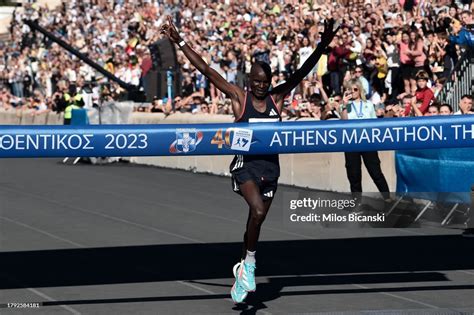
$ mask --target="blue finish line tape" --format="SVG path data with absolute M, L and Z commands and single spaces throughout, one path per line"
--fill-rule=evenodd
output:
M 367 151 L 474 147 L 474 115 L 455 116 L 337 121 L 319 121 L 247 124 L 241 123 L 235 124 L 145 125 L 102 125 L 72 126 L 0 126 L 0 157 L 67 157 L 144 156 L 264 154 Z

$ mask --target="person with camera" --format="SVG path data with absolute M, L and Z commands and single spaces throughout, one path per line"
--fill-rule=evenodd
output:
M 363 160 L 369 174 L 385 200 L 390 202 L 390 195 L 388 185 L 380 166 L 380 161 L 377 150 L 370 152 L 345 152 L 346 169 L 351 191 L 353 193 L 362 193 L 362 177 L 361 160 Z M 359 79 L 356 78 L 349 81 L 343 98 L 343 103 L 340 108 L 341 110 L 341 118 L 346 120 L 361 119 L 375 119 L 377 118 L 374 106 L 370 101 L 366 100 L 365 91 Z
M 85 105 L 84 100 L 82 94 L 78 91 L 76 86 L 74 85 L 70 85 L 69 88 L 69 93 L 70 97 L 68 100 L 68 105 L 64 110 L 64 125 L 70 125 L 72 120 L 73 110 L 82 108 Z
M 324 105 L 324 110 L 321 116 L 322 121 L 323 120 L 337 120 L 341 118 L 340 114 L 338 111 L 342 96 L 339 93 L 328 99 L 328 103 Z
M 69 101 L 71 97 L 69 93 L 69 85 L 67 81 L 62 80 L 58 82 L 57 87 L 57 91 L 52 95 L 53 103 L 53 110 L 58 113 L 64 112 L 65 108 L 69 105 Z

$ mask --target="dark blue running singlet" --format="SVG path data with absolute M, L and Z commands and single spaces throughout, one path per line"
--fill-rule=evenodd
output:
M 236 155 L 233 160 L 230 166 L 230 173 L 241 169 L 247 167 L 254 169 L 259 169 L 263 176 L 274 177 L 278 178 L 280 174 L 279 159 L 278 154 L 271 154 L 267 155 Z M 238 123 L 243 123 L 276 122 L 281 121 L 281 116 L 271 95 L 268 95 L 265 100 L 266 108 L 264 112 L 260 112 L 255 109 L 252 102 L 252 98 L 250 93 L 246 93 L 246 98 L 243 112 L 240 117 L 235 121 Z

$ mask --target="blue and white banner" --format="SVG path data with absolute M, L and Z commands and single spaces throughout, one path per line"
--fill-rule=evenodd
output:
M 474 115 L 459 116 L 360 120 L 338 121 L 321 121 L 247 124 L 241 123 L 225 124 L 155 125 L 100 125 L 78 126 L 0 126 L 0 157 L 53 157 L 150 156 L 262 154 L 360 151 L 397 150 L 474 147 Z

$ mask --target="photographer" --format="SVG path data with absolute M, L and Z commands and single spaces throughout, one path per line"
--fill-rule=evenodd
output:
M 298 105 L 298 108 L 296 112 L 297 118 L 298 119 L 310 118 L 311 116 L 309 109 L 310 105 L 309 102 L 303 102 Z
M 77 92 L 77 88 L 75 85 L 71 85 L 69 89 L 69 95 L 71 95 L 71 97 L 69 100 L 69 105 L 65 108 L 64 113 L 64 125 L 70 125 L 71 123 L 72 115 L 72 111 L 75 109 L 79 109 L 83 107 L 85 103 L 84 102 L 82 94 L 78 91 Z
M 322 121 L 323 120 L 337 120 L 341 118 L 339 113 L 338 111 L 342 97 L 339 93 L 328 99 L 328 103 L 324 106 L 324 110 L 321 116 Z
M 362 192 L 362 180 L 361 159 L 363 159 L 365 165 L 372 179 L 386 201 L 390 200 L 389 188 L 380 166 L 380 161 L 377 150 L 372 152 L 346 152 L 345 157 L 347 174 L 350 185 L 351 192 L 356 193 Z M 348 83 L 343 99 L 343 104 L 341 105 L 342 119 L 375 119 L 377 118 L 373 104 L 365 99 L 365 92 L 359 79 L 351 79 Z
M 53 110 L 58 113 L 63 112 L 69 104 L 70 102 L 71 96 L 69 92 L 69 86 L 67 82 L 68 81 L 59 81 L 57 85 L 58 91 L 57 91 L 52 95 L 53 103 Z
M 146 109 L 146 112 L 157 113 L 164 113 L 165 115 L 169 115 L 171 111 L 172 103 L 171 99 L 167 98 L 166 99 L 165 101 L 161 99 L 154 95 L 153 100 L 151 106 Z M 175 102 L 182 100 L 179 96 L 175 98 Z
M 116 88 L 113 84 L 108 83 L 101 85 L 100 97 L 102 104 L 102 106 L 106 105 L 109 103 L 113 103 L 118 96 L 117 93 L 118 92 Z

